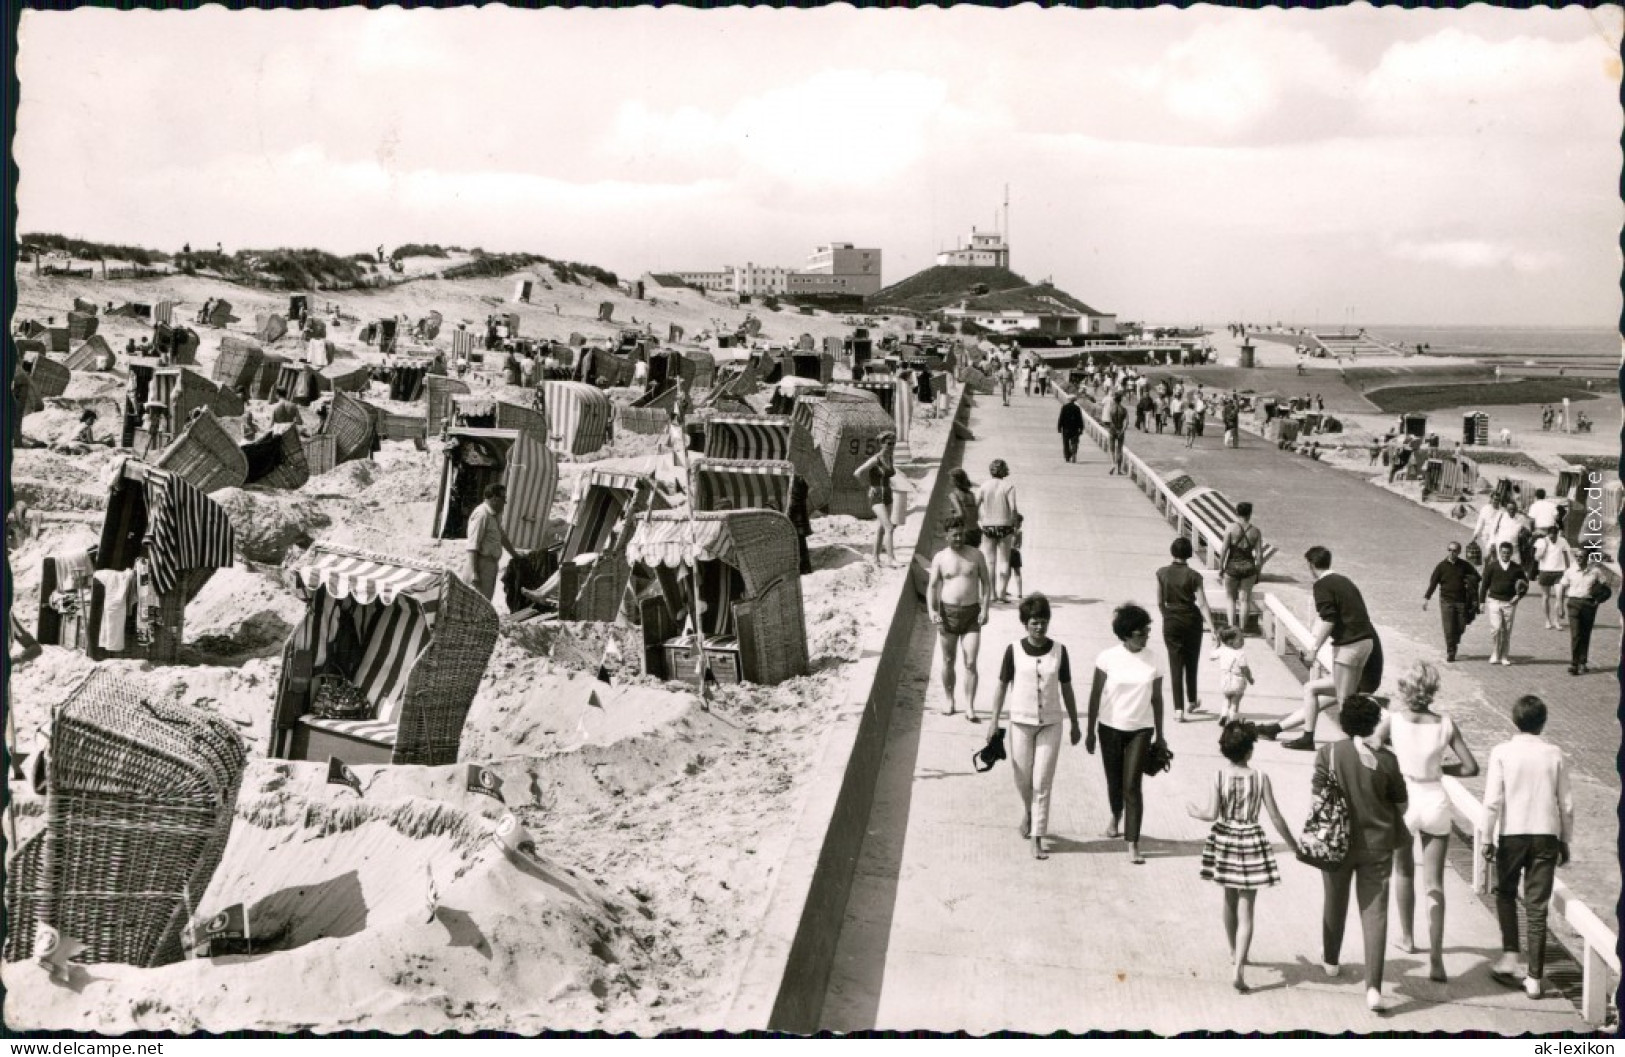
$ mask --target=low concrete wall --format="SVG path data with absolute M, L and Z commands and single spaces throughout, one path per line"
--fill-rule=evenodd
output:
M 853 687 L 826 739 L 809 784 L 808 801 L 785 859 L 724 1026 L 730 1031 L 769 1030 L 796 1033 L 817 1032 L 858 859 L 867 830 L 899 680 L 920 609 L 917 595 L 922 571 L 913 560 L 899 582 L 893 617 L 880 653 L 860 659 L 848 685 Z M 969 417 L 969 386 L 962 386 L 954 412 L 953 427 L 936 470 L 914 548 L 915 556 L 930 555 L 936 546 L 941 515 L 951 486 L 946 470 L 959 464 L 963 449 L 962 433 Z

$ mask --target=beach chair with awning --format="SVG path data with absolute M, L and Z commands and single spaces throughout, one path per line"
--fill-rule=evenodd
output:
M 784 460 L 742 460 L 699 457 L 690 462 L 689 495 L 695 509 L 703 511 L 767 509 L 789 515 L 796 474 L 794 465 Z
M 790 454 L 791 420 L 789 416 L 771 415 L 736 415 L 716 414 L 705 419 L 704 453 L 707 457 L 725 459 L 753 459 L 786 460 Z
M 537 592 L 540 597 L 556 597 L 559 619 L 577 621 L 614 621 L 620 613 L 630 577 L 630 566 L 624 554 L 635 520 L 652 509 L 663 509 L 668 505 L 650 475 L 590 468 L 578 479 L 576 497 L 568 530 L 559 552 L 559 572 Z
M 511 543 L 521 553 L 539 549 L 544 545 L 550 512 L 558 484 L 558 459 L 539 436 L 523 430 L 457 428 L 445 433 L 446 446 L 433 526 L 435 539 L 465 539 L 468 520 L 483 498 L 484 489 L 491 483 L 503 483 L 508 492 L 501 524 Z
M 607 443 L 613 408 L 610 398 L 600 389 L 580 383 L 561 381 L 544 381 L 541 386 L 549 427 L 549 446 L 560 455 L 585 455 L 597 452 Z
M 464 723 L 495 645 L 499 620 L 489 601 L 449 572 L 432 564 L 323 543 L 314 545 L 295 567 L 295 577 L 308 602 L 305 615 L 287 642 L 272 717 L 269 755 L 275 758 L 321 761 L 336 756 L 352 764 L 415 764 L 432 766 L 456 763 Z
M 148 969 L 182 960 L 194 906 L 208 887 L 227 846 L 247 757 L 243 740 L 230 722 L 213 710 L 189 707 L 143 693 L 113 670 L 94 670 L 55 712 L 49 734 L 44 795 L 44 828 L 22 844 L 7 862 L 5 960 L 14 962 L 32 957 L 42 926 L 85 945 L 75 960 L 82 963 L 120 963 Z
M 773 684 L 807 673 L 808 659 L 796 531 L 786 516 L 766 509 L 714 512 L 659 511 L 639 520 L 626 552 L 636 577 L 649 588 L 640 593 L 645 672 L 658 677 L 699 682 L 708 668 L 717 681 Z M 696 589 L 701 607 L 696 628 L 692 619 Z
M 549 436 L 547 415 L 541 409 L 493 395 L 483 394 L 452 394 L 451 424 L 457 428 L 474 428 L 520 430 L 535 435 L 545 446 Z

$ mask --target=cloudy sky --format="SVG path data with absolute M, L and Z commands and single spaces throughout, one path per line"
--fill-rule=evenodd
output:
M 444 11 L 25 11 L 20 32 L 21 105 L 15 131 L 20 229 L 178 249 L 183 241 L 236 248 L 307 245 L 348 253 L 411 241 L 537 252 L 634 273 L 750 262 L 800 266 L 817 243 L 838 240 L 882 248 L 887 283 L 921 270 L 975 227 L 993 228 L 1008 183 L 1014 270 L 1035 280 L 1048 277 L 1099 309 L 1135 319 L 1611 325 L 1619 319 L 1620 9 L 1406 11 L 1361 5 L 1332 11 L 942 9 L 516 11 L 498 7 Z

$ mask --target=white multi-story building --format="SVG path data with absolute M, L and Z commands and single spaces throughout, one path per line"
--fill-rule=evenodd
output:
M 840 294 L 868 297 L 882 288 L 882 251 L 877 248 L 859 248 L 850 243 L 830 243 L 816 248 L 803 270 L 747 263 L 725 266 L 721 271 L 681 271 L 666 273 L 707 290 L 753 296 L 793 294 Z
M 733 274 L 731 268 L 718 271 L 685 271 L 666 273 L 682 281 L 709 291 L 727 292 L 733 289 Z
M 788 287 L 788 277 L 791 273 L 788 268 L 759 265 L 748 262 L 741 266 L 735 266 L 728 269 L 733 275 L 732 291 L 737 294 L 757 296 L 786 294 Z
M 968 245 L 936 254 L 936 264 L 940 266 L 973 267 L 996 267 L 1009 268 L 1010 254 L 1008 242 L 1002 234 L 978 232 L 973 226 Z

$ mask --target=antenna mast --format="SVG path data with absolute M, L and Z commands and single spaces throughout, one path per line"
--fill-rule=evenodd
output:
M 1003 208 L 1003 240 L 1005 248 L 1005 257 L 1004 266 L 1007 270 L 1010 266 L 1009 256 L 1010 252 L 1009 209 L 1009 186 L 1007 182 L 1005 189 Z

